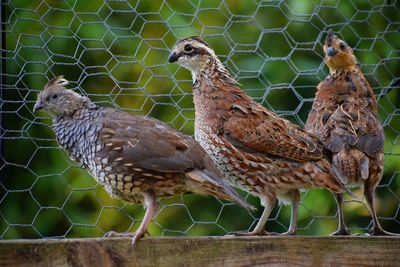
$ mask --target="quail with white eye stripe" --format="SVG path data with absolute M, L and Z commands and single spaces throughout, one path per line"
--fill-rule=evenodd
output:
M 110 233 L 109 236 L 132 236 L 132 245 L 146 233 L 147 227 L 157 210 L 157 197 L 189 193 L 191 192 L 210 195 L 237 203 L 243 207 L 251 209 L 250 205 L 238 195 L 232 187 L 224 181 L 208 155 L 194 139 L 173 129 L 157 120 L 146 116 L 134 115 L 115 109 L 97 106 L 86 97 L 80 95 L 64 87 L 68 83 L 61 75 L 50 81 L 39 95 L 33 111 L 43 110 L 54 116 L 53 127 L 58 143 L 69 155 L 73 159 L 80 163 L 106 190 L 112 197 L 116 197 L 132 203 L 143 203 L 147 209 L 143 221 L 135 233 L 129 234 Z
M 174 47 L 170 55 L 169 61 L 178 63 L 192 72 L 195 113 L 195 137 L 212 158 L 227 180 L 242 189 L 261 198 L 261 203 L 265 208 L 256 226 L 253 231 L 239 234 L 252 235 L 259 235 L 266 234 L 264 227 L 277 199 L 292 203 L 292 216 L 289 229 L 284 234 L 292 235 L 296 233 L 298 208 L 300 199 L 299 189 L 307 189 L 315 187 L 322 187 L 338 193 L 343 191 L 343 186 L 330 172 L 331 166 L 321 143 L 314 135 L 307 133 L 295 125 L 275 114 L 256 102 L 244 93 L 208 44 L 198 37 L 190 37 L 179 41 Z M 189 46 L 194 48 L 189 52 L 185 50 Z

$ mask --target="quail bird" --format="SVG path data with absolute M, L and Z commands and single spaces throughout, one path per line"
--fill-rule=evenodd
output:
M 223 178 L 208 155 L 194 139 L 175 130 L 155 119 L 144 116 L 134 115 L 115 109 L 96 106 L 90 99 L 64 87 L 69 83 L 61 75 L 50 81 L 39 94 L 34 108 L 34 112 L 42 109 L 54 117 L 53 128 L 59 144 L 68 153 L 71 158 L 81 164 L 106 190 L 113 197 L 119 198 L 132 203 L 143 203 L 147 210 L 141 224 L 135 233 L 126 235 L 133 236 L 132 245 L 143 236 L 150 221 L 157 211 L 157 197 L 188 193 L 193 192 L 201 194 L 208 194 L 223 199 L 235 202 L 246 208 L 253 208 L 243 200 Z M 118 235 L 116 232 L 110 235 Z
M 195 110 L 195 137 L 212 158 L 226 179 L 232 184 L 260 198 L 262 204 L 265 208 L 254 230 L 243 234 L 248 235 L 256 235 L 267 234 L 264 228 L 270 214 L 275 204 L 277 198 L 285 203 L 290 202 L 292 206 L 292 215 L 289 229 L 285 234 L 291 235 L 296 233 L 298 210 L 300 196 L 299 189 L 309 189 L 315 187 L 322 187 L 338 193 L 343 192 L 343 186 L 331 173 L 331 165 L 324 153 L 323 146 L 315 136 L 304 131 L 299 127 L 280 117 L 256 102 L 242 91 L 208 44 L 198 37 L 190 37 L 177 42 L 169 56 L 169 62 L 176 62 L 192 72 L 193 80 L 193 90 Z
M 384 138 L 383 128 L 378 119 L 377 102 L 371 87 L 361 71 L 351 48 L 331 31 L 329 31 L 324 44 L 325 63 L 329 67 L 330 73 L 318 86 L 314 102 L 304 129 L 318 136 L 323 144 L 332 154 L 332 164 L 334 172 L 343 184 L 352 186 L 364 184 L 364 195 L 367 201 L 373 221 L 372 235 L 386 235 L 391 234 L 382 229 L 379 223 L 374 206 L 374 191 L 383 176 L 384 158 L 383 152 Z M 339 192 L 336 196 L 338 207 L 339 223 L 338 230 L 332 235 L 349 235 L 350 233 L 345 224 L 343 213 L 342 200 L 343 196 Z

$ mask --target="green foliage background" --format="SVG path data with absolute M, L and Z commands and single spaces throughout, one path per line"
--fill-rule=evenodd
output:
M 215 48 L 216 52 L 248 93 L 264 105 L 296 123 L 303 125 L 311 105 L 316 85 L 328 74 L 322 60 L 322 45 L 325 30 L 332 28 L 353 47 L 363 70 L 378 96 L 400 75 L 400 9 L 398 1 L 371 0 L 367 1 L 245 1 L 233 0 L 217 1 L 205 0 L 99 1 L 95 0 L 39 1 L 16 0 L 7 2 L 1 7 L 6 9 L 6 46 L 2 50 L 7 66 L 6 83 L 2 88 L 1 100 L 3 160 L 0 170 L 0 234 L 1 238 L 90 237 L 101 236 L 108 231 L 132 231 L 138 226 L 144 213 L 141 207 L 110 198 L 96 182 L 58 149 L 50 127 L 51 119 L 44 113 L 34 115 L 31 111 L 38 93 L 49 79 L 56 75 L 64 74 L 74 88 L 100 105 L 117 107 L 131 112 L 151 115 L 189 134 L 193 134 L 193 110 L 190 73 L 174 64 L 167 64 L 168 53 L 177 39 L 193 35 L 200 35 Z M 162 199 L 160 211 L 149 229 L 152 235 L 221 235 L 231 231 L 247 230 L 253 227 L 262 210 L 251 214 L 235 205 L 223 203 L 213 198 L 188 195 Z M 377 192 L 378 198 L 377 205 L 382 224 L 388 230 L 400 233 L 400 140 L 400 95 L 397 87 L 385 96 L 379 97 L 380 118 L 385 127 L 386 139 L 385 148 L 386 156 L 385 173 Z M 336 205 L 330 193 L 323 190 L 314 190 L 303 195 L 299 219 L 300 235 L 327 235 L 336 228 Z M 365 205 L 350 200 L 345 206 L 346 219 L 353 232 L 364 232 L 371 222 Z M 284 232 L 289 224 L 290 208 L 277 205 L 266 228 L 271 231 Z M 248 195 L 248 200 L 258 207 L 260 201 Z M 361 190 L 355 190 L 356 194 L 362 199 Z

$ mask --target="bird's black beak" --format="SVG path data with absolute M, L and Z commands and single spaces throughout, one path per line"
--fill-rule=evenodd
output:
M 327 33 L 327 35 L 325 39 L 325 46 L 328 46 L 327 53 L 328 56 L 334 56 L 337 52 L 332 46 L 336 37 L 336 36 L 332 30 L 330 29 Z
M 174 53 L 176 52 L 172 52 L 169 57 L 168 61 L 171 63 L 176 62 L 179 58 L 181 55 L 179 54 Z
M 334 48 L 332 47 L 328 47 L 326 52 L 328 56 L 332 57 L 336 55 L 338 51 Z
M 43 108 L 45 106 L 39 101 L 37 101 L 34 106 L 33 111 L 35 113 Z

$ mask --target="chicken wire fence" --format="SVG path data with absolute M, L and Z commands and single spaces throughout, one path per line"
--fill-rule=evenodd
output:
M 138 227 L 144 212 L 140 206 L 113 199 L 83 170 L 67 157 L 58 147 L 51 129 L 51 119 L 45 113 L 33 114 L 32 109 L 38 93 L 49 79 L 62 73 L 78 92 L 89 97 L 99 105 L 117 107 L 133 113 L 153 116 L 188 134 L 193 134 L 193 109 L 190 73 L 174 64 L 167 64 L 169 51 L 178 39 L 199 34 L 215 48 L 216 52 L 246 92 L 265 106 L 297 124 L 303 126 L 311 106 L 316 86 L 329 73 L 323 62 L 322 47 L 326 29 L 333 29 L 353 47 L 362 69 L 379 99 L 379 114 L 385 130 L 385 173 L 377 191 L 377 206 L 380 220 L 387 231 L 400 232 L 400 99 L 396 80 L 400 73 L 400 9 L 398 1 L 245 1 L 177 0 L 133 1 L 57 0 L 20 1 L 1 1 L 1 127 L 0 238 L 18 238 L 87 237 L 101 236 L 108 231 L 132 231 Z M 263 209 L 250 213 L 235 205 L 209 197 L 187 195 L 160 199 L 160 210 L 148 229 L 152 235 L 222 235 L 233 231 L 248 230 L 254 227 Z M 307 235 L 328 234 L 336 228 L 336 206 L 332 195 L 323 189 L 303 193 L 299 215 L 299 233 Z M 360 201 L 348 197 L 345 206 L 346 221 L 354 233 L 364 233 L 372 224 L 360 190 L 354 190 Z M 267 224 L 267 230 L 279 232 L 287 231 L 291 209 L 277 204 Z M 249 202 L 259 207 L 257 199 L 242 192 Z

